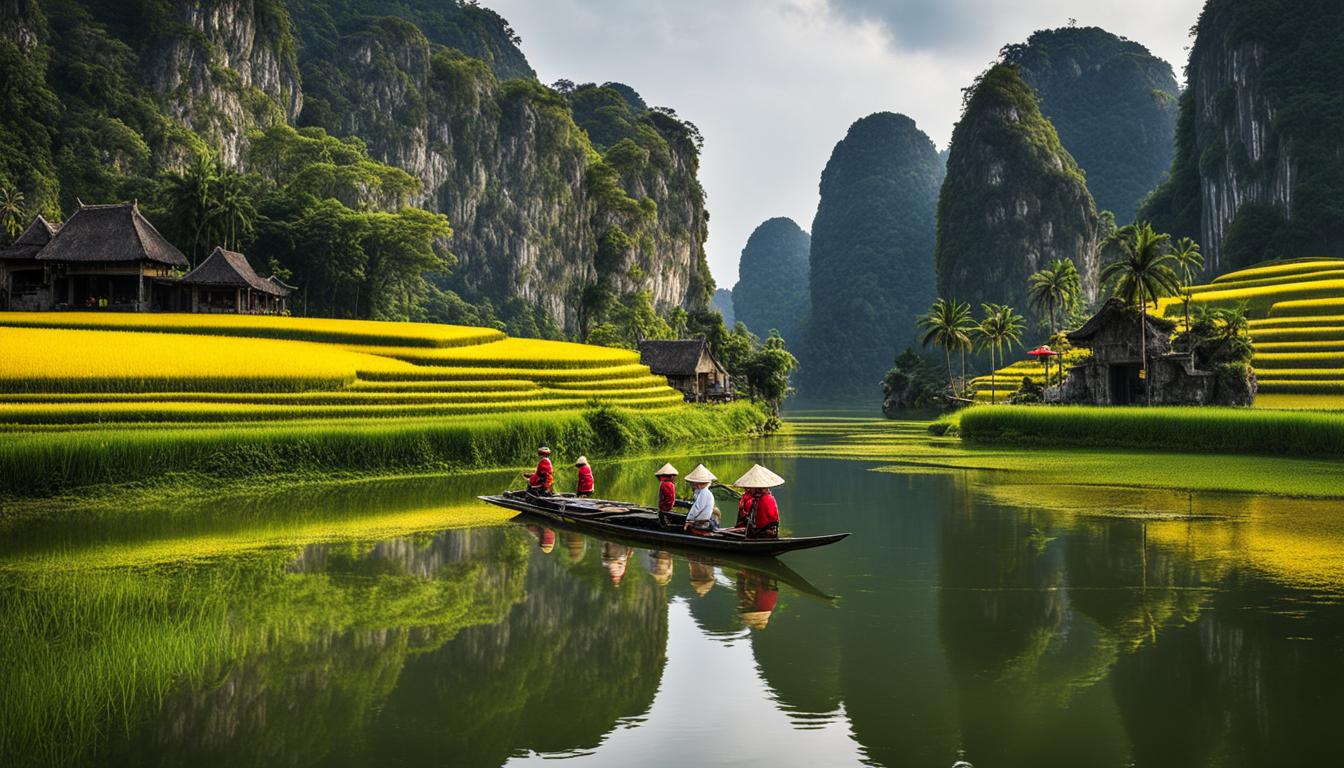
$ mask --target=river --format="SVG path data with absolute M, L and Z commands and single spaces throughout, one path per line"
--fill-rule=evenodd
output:
M 992 472 L 875 470 L 875 463 L 749 448 L 705 459 L 726 480 L 761 459 L 789 480 L 777 493 L 787 534 L 853 533 L 839 544 L 759 565 L 649 550 L 519 521 L 474 500 L 513 481 L 507 473 L 330 484 L 163 503 L 127 519 L 90 514 L 81 526 L 29 524 L 0 551 L 0 604 L 5 614 L 0 764 L 301 766 L 528 765 L 562 757 L 583 765 L 702 765 L 1059 766 L 1338 765 L 1336 724 L 1344 712 L 1344 537 L 1330 503 L 1251 495 L 1140 494 L 1103 487 L 1052 488 L 1000 483 Z M 596 465 L 600 493 L 652 499 L 659 459 Z M 684 473 L 697 457 L 679 457 Z

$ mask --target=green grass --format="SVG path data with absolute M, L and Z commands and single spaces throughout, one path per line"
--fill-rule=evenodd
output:
M 1222 408 L 1152 408 L 1120 407 L 1102 408 L 1073 406 L 1065 407 L 976 407 L 961 415 L 960 430 L 962 438 L 973 443 L 1016 443 L 1059 446 L 1118 447 L 1175 451 L 1302 456 L 1344 456 L 1344 416 L 1326 413 Z
M 6 433 L 0 441 L 0 496 L 35 495 L 95 484 L 131 482 L 175 472 L 194 472 L 217 477 L 344 472 L 389 472 L 511 465 L 532 454 L 538 443 L 549 442 L 558 456 L 605 455 L 740 437 L 762 426 L 766 416 L 758 406 L 743 402 L 722 406 L 682 406 L 644 412 L 610 408 L 434 418 L 371 418 L 267 424 L 217 425 L 189 429 L 155 426 L 132 429 L 120 427 Z

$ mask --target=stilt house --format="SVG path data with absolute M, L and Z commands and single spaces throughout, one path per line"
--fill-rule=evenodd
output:
M 286 298 L 291 291 L 278 281 L 259 277 L 242 254 L 218 247 L 196 268 L 171 284 L 178 289 L 178 310 L 205 313 L 266 314 L 283 314 L 286 310 Z
M 706 340 L 661 340 L 639 342 L 640 361 L 649 367 L 652 373 L 666 377 L 670 386 L 681 391 L 689 402 L 724 402 L 733 398 L 729 372 L 713 355 Z
M 187 258 L 157 231 L 140 212 L 137 203 L 107 205 L 85 205 L 75 212 L 36 255 L 36 260 L 50 269 L 51 302 L 54 309 L 91 308 L 145 311 L 151 308 L 153 281 L 169 277 L 172 270 L 187 268 Z

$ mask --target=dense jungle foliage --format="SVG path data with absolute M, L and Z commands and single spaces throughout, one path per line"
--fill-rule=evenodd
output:
M 1141 200 L 1160 182 L 1172 159 L 1178 87 L 1170 65 L 1150 53 L 1144 46 L 1095 27 L 1071 27 L 1036 32 L 1023 44 L 1007 46 L 1002 51 L 1003 61 L 1018 68 L 1024 80 L 1038 92 L 1041 112 L 1053 124 L 1062 143 L 1086 174 L 1088 187 L 1100 209 L 1112 211 L 1121 225 L 1132 221 Z
M 915 317 L 927 308 L 935 292 L 930 260 L 933 253 L 937 194 L 946 170 L 931 140 L 906 116 L 885 112 L 859 119 L 836 146 L 821 176 L 819 209 L 813 223 L 810 262 L 811 313 L 802 346 L 802 391 L 807 398 L 870 397 L 898 351 L 914 343 Z
M 776 329 L 785 340 L 798 344 L 803 323 L 809 311 L 809 258 L 811 239 L 791 218 L 779 217 L 767 220 L 753 231 L 741 253 L 739 265 L 739 280 L 732 292 L 734 317 L 756 333 L 767 334 Z

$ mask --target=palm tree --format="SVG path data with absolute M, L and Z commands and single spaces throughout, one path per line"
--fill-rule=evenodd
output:
M 0 188 L 0 225 L 6 235 L 11 241 L 17 238 L 23 231 L 24 206 L 25 200 L 23 193 L 8 187 Z
M 1157 234 L 1147 222 L 1125 226 L 1111 234 L 1103 243 L 1103 248 L 1114 247 L 1120 251 L 1120 257 L 1105 267 L 1101 274 L 1102 284 L 1112 284 L 1113 295 L 1139 310 L 1141 331 L 1140 346 L 1145 395 L 1150 403 L 1146 349 L 1146 328 L 1147 304 L 1156 304 L 1159 298 L 1175 293 L 1178 289 L 1178 279 L 1172 265 L 1174 261 L 1168 234 Z
M 991 402 L 996 404 L 996 376 L 998 363 L 1002 358 L 1003 350 L 1021 342 L 1021 334 L 1024 328 L 1024 318 L 1011 307 L 1005 305 L 989 304 L 982 304 L 983 318 L 975 329 L 981 348 L 989 349 L 991 356 Z
M 955 388 L 952 372 L 950 355 L 952 350 L 964 348 L 969 342 L 968 328 L 969 322 L 969 307 L 956 301 L 937 298 L 927 314 L 919 317 L 917 321 L 918 327 L 923 330 L 920 343 L 925 347 L 934 344 L 944 349 L 947 368 L 949 388 Z
M 200 249 L 202 236 L 209 236 L 208 228 L 215 213 L 216 205 L 213 187 L 216 180 L 215 165 L 207 158 L 202 157 L 179 172 L 164 174 L 162 192 L 166 206 L 176 222 L 179 232 L 192 238 L 191 261 L 193 268 Z
M 252 190 L 246 177 L 231 169 L 225 169 L 219 174 L 211 191 L 211 218 L 219 230 L 219 234 L 225 248 L 231 250 L 238 250 L 242 236 L 252 233 L 257 212 L 253 202 Z
M 1050 262 L 1049 266 L 1028 277 L 1028 293 L 1031 305 L 1035 309 L 1046 309 L 1049 325 L 1051 340 L 1056 336 L 1058 328 L 1057 311 L 1072 306 L 1077 300 L 1081 290 L 1080 277 L 1073 262 L 1068 259 L 1057 259 Z M 1046 379 L 1048 385 L 1049 373 L 1049 360 L 1047 359 Z M 1060 370 L 1062 376 L 1062 360 Z
M 1182 296 L 1188 352 L 1193 352 L 1193 340 L 1190 336 L 1192 291 L 1191 286 L 1195 277 L 1203 272 L 1204 258 L 1199 245 L 1190 238 L 1184 237 L 1176 242 L 1172 255 L 1176 269 L 1181 275 L 1180 291 Z

